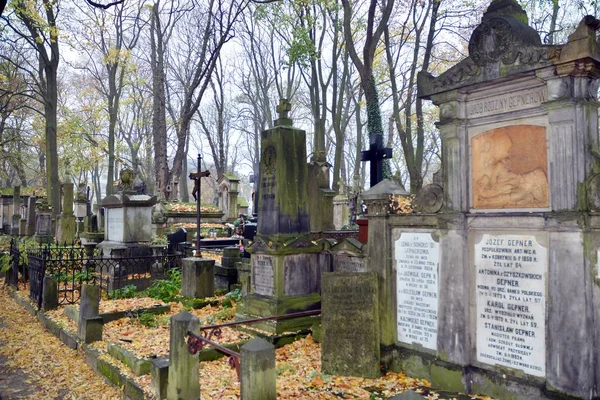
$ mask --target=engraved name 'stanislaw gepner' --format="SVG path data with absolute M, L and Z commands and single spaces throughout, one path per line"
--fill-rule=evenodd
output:
M 483 363 L 508 367 L 521 370 L 530 375 L 541 377 L 545 377 L 545 315 L 546 277 L 548 265 L 548 250 L 539 243 L 534 235 L 501 235 L 483 234 L 481 240 L 475 245 L 474 258 L 474 266 L 476 273 L 477 331 L 477 360 Z

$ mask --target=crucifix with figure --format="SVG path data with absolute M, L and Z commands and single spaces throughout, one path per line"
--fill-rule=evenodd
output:
M 369 150 L 365 150 L 361 151 L 361 161 L 366 162 L 370 162 L 370 187 L 373 187 L 383 179 L 382 173 L 383 171 L 383 160 L 388 159 L 392 157 L 392 149 L 390 148 L 383 147 L 383 139 L 382 135 L 375 135 L 375 142 L 370 144 Z

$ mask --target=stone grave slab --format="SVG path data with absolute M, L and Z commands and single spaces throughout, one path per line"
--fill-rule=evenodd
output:
M 357 376 L 373 378 L 380 376 L 380 357 L 378 307 L 378 279 L 376 273 L 337 273 L 323 273 L 322 283 L 322 368 L 325 373 L 334 375 Z

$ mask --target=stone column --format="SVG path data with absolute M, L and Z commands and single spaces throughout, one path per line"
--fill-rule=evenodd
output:
M 276 384 L 275 348 L 272 344 L 260 338 L 256 338 L 241 347 L 241 400 L 273 400 L 277 399 Z
M 13 213 L 11 223 L 11 235 L 15 236 L 19 234 L 20 222 L 21 217 L 20 212 L 21 205 L 20 186 L 15 186 L 13 190 Z
M 64 183 L 62 186 L 63 195 L 62 210 L 61 214 L 57 216 L 57 230 L 56 237 L 58 242 L 63 243 L 71 243 L 75 240 L 76 222 L 73 212 L 73 199 L 74 195 L 72 183 Z
M 468 211 L 468 195 L 464 181 L 465 177 L 469 176 L 467 131 L 465 119 L 465 111 L 464 94 L 454 91 L 432 96 L 433 103 L 440 107 L 440 120 L 437 124 L 442 140 L 442 148 L 444 163 L 444 187 L 445 209 L 453 211 Z
M 215 267 L 215 260 L 197 258 L 195 257 L 183 259 L 182 274 L 182 287 L 181 292 L 183 296 L 193 298 L 201 298 L 214 296 L 215 285 L 214 281 Z
M 170 322 L 170 350 L 168 376 L 167 400 L 193 400 L 200 399 L 199 367 L 199 360 L 198 355 L 193 355 L 189 353 L 186 340 L 189 327 L 191 322 L 197 323 L 199 319 L 185 310 L 171 317 Z
M 33 236 L 35 233 L 36 206 L 36 197 L 31 195 L 28 199 L 27 210 L 27 236 Z

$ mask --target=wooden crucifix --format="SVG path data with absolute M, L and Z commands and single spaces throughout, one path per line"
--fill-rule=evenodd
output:
M 383 169 L 383 160 L 388 159 L 392 157 L 392 149 L 383 147 L 382 143 L 383 139 L 382 135 L 376 135 L 375 143 L 371 143 L 369 149 L 361 151 L 361 161 L 365 162 L 370 161 L 370 187 L 373 187 L 383 179 L 382 173 Z

